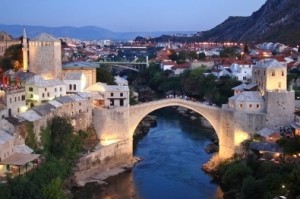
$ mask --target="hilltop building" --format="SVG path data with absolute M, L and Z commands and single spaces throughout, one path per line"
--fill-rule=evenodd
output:
M 265 116 L 265 126 L 280 126 L 292 122 L 294 118 L 293 114 L 295 110 L 295 91 L 287 91 L 287 67 L 283 64 L 274 59 L 265 59 L 258 62 L 253 66 L 252 73 L 252 84 L 243 84 L 234 88 L 233 88 L 235 95 L 229 99 L 228 107 L 231 109 L 238 112 L 243 112 L 261 114 Z
M 8 48 L 13 45 L 21 44 L 21 41 L 18 39 L 14 39 L 9 35 L 3 32 L 0 32 L 0 56 L 3 56 L 7 48 Z

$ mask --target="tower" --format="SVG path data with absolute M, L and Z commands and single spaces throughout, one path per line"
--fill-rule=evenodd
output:
M 26 32 L 24 27 L 23 32 L 22 48 L 23 56 L 23 71 L 26 72 L 28 71 L 28 46 Z
M 261 94 L 265 100 L 266 124 L 268 126 L 279 126 L 287 124 L 293 121 L 294 117 L 295 105 L 295 92 L 287 90 L 287 67 L 283 64 L 274 59 L 264 59 L 259 62 L 253 67 L 252 74 L 252 79 L 253 83 L 257 84 Z
M 41 76 L 45 79 L 61 79 L 62 68 L 61 51 L 61 41 L 48 34 L 43 33 L 29 41 L 29 71 Z

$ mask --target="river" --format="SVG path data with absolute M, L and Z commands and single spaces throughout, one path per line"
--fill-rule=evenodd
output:
M 201 169 L 201 165 L 209 160 L 211 156 L 206 153 L 203 148 L 210 142 L 209 136 L 213 131 L 200 128 L 187 119 L 182 117 L 173 110 L 167 109 L 162 109 L 153 113 L 157 118 L 157 127 L 151 128 L 147 135 L 138 141 L 135 146 L 134 155 L 145 158 L 133 168 L 132 172 L 128 172 L 112 178 L 108 179 L 109 185 L 102 187 L 91 185 L 79 190 L 75 192 L 75 199 L 211 199 L 222 198 L 222 193 L 217 185 L 211 182 L 211 177 L 205 174 Z

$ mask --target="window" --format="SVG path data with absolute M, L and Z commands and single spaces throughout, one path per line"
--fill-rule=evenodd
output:
M 81 102 L 80 101 L 79 106 L 81 106 Z
M 252 104 L 249 104 L 249 108 L 252 108 Z
M 45 91 L 47 91 L 47 88 L 45 88 Z
M 33 98 L 33 94 L 30 94 L 30 98 Z
M 260 106 L 258 103 L 256 106 L 257 110 Z
M 120 106 L 124 106 L 124 100 L 122 99 L 120 99 Z
M 73 85 L 69 84 L 69 90 L 72 90 L 72 86 Z
M 110 106 L 114 106 L 114 100 L 112 98 L 110 101 Z
M 272 71 L 271 75 L 274 76 L 275 76 L 275 71 Z
M 120 93 L 120 96 L 123 97 L 123 93 Z
M 282 76 L 284 76 L 284 71 L 282 71 Z
M 45 97 L 44 93 L 42 93 L 42 97 Z
M 17 98 L 15 97 L 14 99 L 16 103 L 17 99 Z
M 18 101 L 20 101 L 20 96 L 18 96 Z
M 48 91 L 47 96 L 50 97 L 50 93 Z
M 240 108 L 242 109 L 243 108 L 243 104 L 240 104 Z
M 112 98 L 114 95 L 114 93 L 109 94 L 111 95 Z
M 73 85 L 73 90 L 76 90 L 76 84 Z
M 29 91 L 33 91 L 33 87 L 29 87 Z

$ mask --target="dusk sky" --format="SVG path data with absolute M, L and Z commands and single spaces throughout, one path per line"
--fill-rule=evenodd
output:
M 212 28 L 222 22 L 230 16 L 249 16 L 266 2 L 266 0 L 80 0 L 28 0 L 24 1 L 16 0 L 1 0 L 0 24 L 37 25 L 56 27 L 61 26 L 75 26 L 77 27 L 90 25 L 105 28 L 113 31 L 120 32 L 151 31 L 200 31 Z

